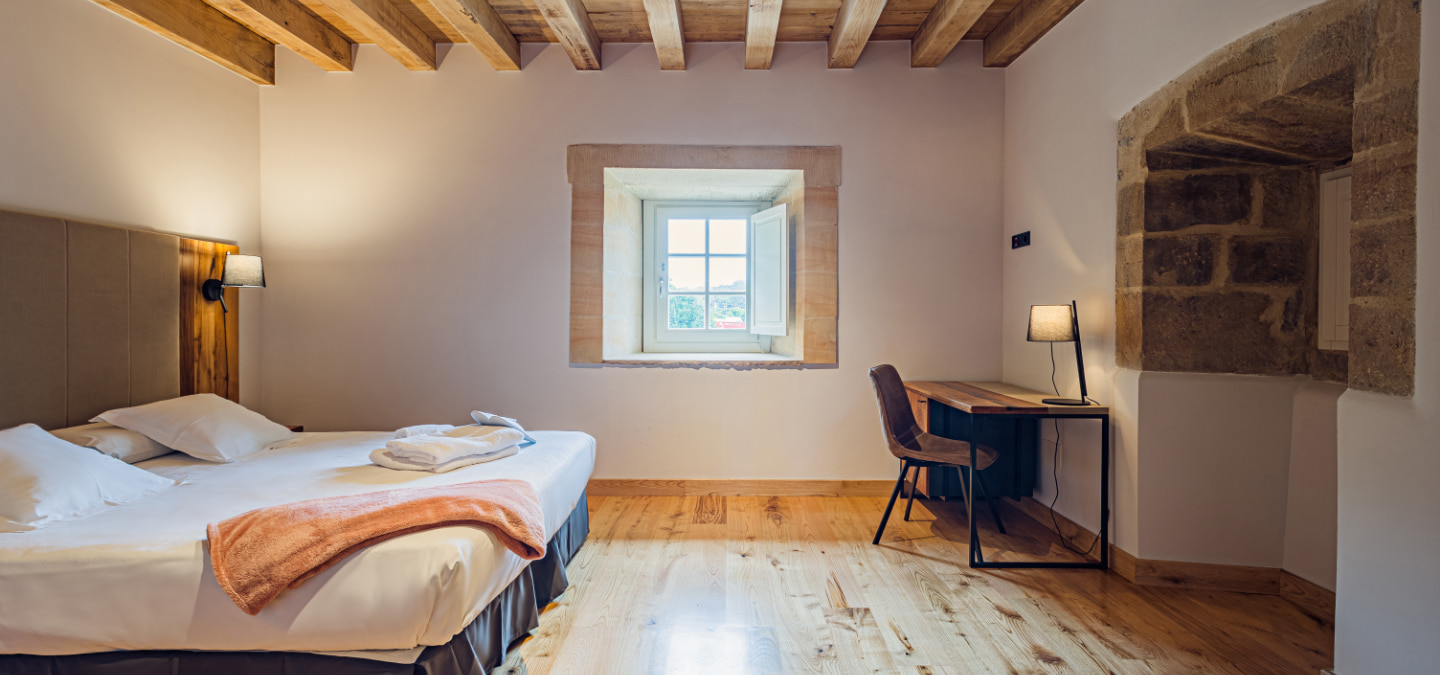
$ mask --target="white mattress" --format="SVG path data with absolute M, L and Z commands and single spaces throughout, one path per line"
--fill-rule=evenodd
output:
M 0 653 L 65 654 L 148 649 L 313 651 L 406 650 L 446 643 L 522 572 L 525 562 L 501 546 L 489 531 L 465 527 L 443 528 L 392 539 L 357 553 L 296 589 L 286 591 L 256 616 L 245 615 L 215 582 L 204 543 L 207 524 L 257 508 L 318 497 L 499 478 L 518 478 L 532 483 L 543 504 L 547 540 L 563 524 L 579 500 L 594 467 L 595 439 L 580 432 L 533 431 L 538 442 L 511 457 L 442 474 L 394 471 L 371 465 L 366 456 L 394 435 L 364 432 L 302 434 L 296 442 L 227 464 L 210 464 L 176 453 L 138 464 L 146 470 L 185 481 L 175 489 L 89 517 L 29 532 L 0 534 Z

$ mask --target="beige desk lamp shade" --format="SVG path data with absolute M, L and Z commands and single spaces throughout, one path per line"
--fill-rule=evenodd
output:
M 1071 305 L 1034 305 L 1031 307 L 1027 341 L 1050 342 L 1069 342 L 1075 340 L 1074 323 Z

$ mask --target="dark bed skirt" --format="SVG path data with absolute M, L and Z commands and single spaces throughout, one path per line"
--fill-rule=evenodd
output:
M 474 620 L 446 644 L 427 647 L 414 664 L 397 664 L 365 659 L 290 652 L 124 651 L 60 656 L 0 655 L 0 673 L 19 675 L 247 675 L 255 673 L 289 675 L 486 675 L 503 662 L 510 647 L 538 626 L 539 613 L 569 587 L 565 568 L 588 536 L 589 528 L 587 497 L 583 492 L 577 506 L 548 544 L 545 558 L 531 562 Z

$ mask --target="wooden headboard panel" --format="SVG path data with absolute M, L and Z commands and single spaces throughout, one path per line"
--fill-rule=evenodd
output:
M 180 320 L 179 331 L 180 353 L 180 394 L 211 393 L 239 402 L 239 293 L 237 288 L 225 288 L 225 302 L 229 309 L 229 314 L 223 313 L 219 303 L 205 300 L 199 290 L 205 280 L 220 277 L 225 253 L 239 253 L 237 246 L 192 239 L 179 238 Z
M 0 429 L 31 421 L 48 429 L 81 424 L 104 410 L 155 401 L 184 394 L 211 392 L 238 401 L 238 359 L 239 299 L 236 289 L 226 289 L 227 315 L 218 304 L 205 301 L 199 291 L 201 281 L 218 276 L 224 253 L 237 251 L 236 246 L 21 213 L 0 210 Z

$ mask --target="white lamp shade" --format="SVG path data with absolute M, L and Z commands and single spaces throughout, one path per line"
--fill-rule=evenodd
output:
M 1074 328 L 1072 307 L 1068 305 L 1033 305 L 1031 308 L 1027 340 L 1043 342 L 1070 342 L 1076 339 Z
M 221 281 L 223 287 L 233 287 L 260 288 L 266 287 L 261 256 L 247 255 L 227 254 Z

